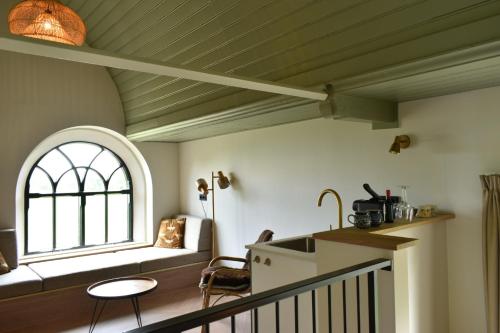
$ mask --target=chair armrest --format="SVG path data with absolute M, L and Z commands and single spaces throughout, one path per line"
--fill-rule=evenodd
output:
M 236 257 L 224 256 L 220 256 L 212 259 L 209 264 L 208 267 L 213 267 L 216 262 L 221 260 L 234 261 L 240 262 L 247 263 L 247 260 L 244 258 Z

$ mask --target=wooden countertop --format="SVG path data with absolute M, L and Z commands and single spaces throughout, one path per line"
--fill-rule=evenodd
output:
M 411 222 L 404 220 L 398 220 L 393 223 L 385 223 L 380 226 L 366 229 L 361 229 L 353 227 L 322 232 L 313 234 L 314 239 L 333 241 L 358 245 L 385 249 L 394 250 L 398 250 L 412 246 L 416 243 L 417 239 L 387 235 L 385 234 L 405 229 L 411 228 L 427 224 L 439 222 L 455 218 L 455 215 L 451 213 L 443 213 L 431 218 L 416 218 Z

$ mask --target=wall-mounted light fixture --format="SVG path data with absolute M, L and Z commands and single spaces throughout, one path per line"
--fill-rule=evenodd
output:
M 214 257 L 215 252 L 215 185 L 215 179 L 217 179 L 217 183 L 220 189 L 224 190 L 228 188 L 231 184 L 229 178 L 224 175 L 222 171 L 218 171 L 216 175 L 213 171 L 211 174 L 211 186 L 209 189 L 207 181 L 203 178 L 197 179 L 196 183 L 197 189 L 199 193 L 199 199 L 206 202 L 209 192 L 213 193 L 211 196 L 212 212 L 212 257 Z
M 394 141 L 391 146 L 389 152 L 395 154 L 399 154 L 401 149 L 405 149 L 409 147 L 411 142 L 410 143 L 410 139 L 408 135 L 398 135 L 400 136 L 396 136 Z

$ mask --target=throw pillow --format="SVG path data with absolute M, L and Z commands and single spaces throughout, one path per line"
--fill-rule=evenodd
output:
M 10 269 L 6 261 L 1 252 L 0 253 L 0 275 L 6 273 L 7 273 L 11 270 Z
M 171 248 L 184 248 L 184 234 L 186 218 L 180 218 L 178 219 L 163 219 L 161 222 L 157 240 L 154 247 Z

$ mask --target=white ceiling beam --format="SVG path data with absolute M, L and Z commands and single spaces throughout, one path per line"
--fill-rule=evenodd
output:
M 124 55 L 88 47 L 76 47 L 39 40 L 2 34 L 0 34 L 0 50 L 45 57 L 81 63 L 96 65 L 157 75 L 173 77 L 227 86 L 259 91 L 322 101 L 326 100 L 328 96 L 325 92 L 317 91 L 268 81 L 205 70 L 194 70 L 184 66 L 170 65 L 160 61 Z

